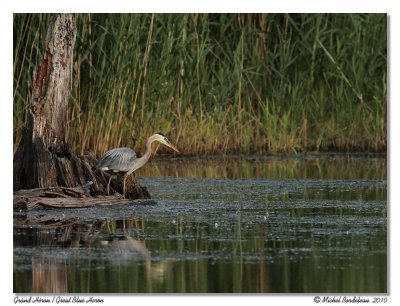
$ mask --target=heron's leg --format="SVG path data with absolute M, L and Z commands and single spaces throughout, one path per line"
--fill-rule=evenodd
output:
M 123 186 L 123 197 L 125 197 L 125 188 L 127 175 L 125 174 L 124 173 Z
M 112 177 L 112 175 L 110 175 L 110 178 L 107 185 L 107 193 L 109 196 L 109 190 L 110 184 Z

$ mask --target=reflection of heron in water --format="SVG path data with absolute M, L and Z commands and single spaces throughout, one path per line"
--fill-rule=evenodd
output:
M 132 149 L 125 147 L 121 148 L 117 148 L 110 150 L 103 155 L 100 159 L 95 166 L 96 170 L 108 171 L 112 173 L 117 173 L 121 172 L 124 174 L 123 187 L 123 196 L 125 196 L 125 190 L 126 178 L 136 170 L 142 167 L 149 160 L 152 151 L 151 146 L 153 142 L 157 141 L 165 145 L 173 150 L 178 153 L 179 153 L 178 149 L 169 141 L 167 137 L 161 133 L 156 133 L 151 136 L 147 139 L 146 146 L 146 152 L 141 158 L 137 158 L 136 154 Z M 107 194 L 109 194 L 109 188 L 112 177 L 111 175 L 107 185 Z
M 148 261 L 150 260 L 150 253 L 143 243 L 131 237 L 123 235 L 119 236 L 113 235 L 106 240 L 102 241 L 102 245 L 107 251 L 108 255 L 115 261 L 119 262 L 123 262 L 131 260 L 134 258 L 139 258 L 141 257 Z
M 119 236 L 115 235 L 111 235 L 108 240 L 102 241 L 101 243 L 105 251 L 107 256 L 113 264 L 130 264 L 134 261 L 143 260 L 145 264 L 145 268 L 147 281 L 151 286 L 151 280 L 161 281 L 163 278 L 165 273 L 171 266 L 172 262 L 166 259 L 155 264 L 151 262 L 151 258 L 150 251 L 146 247 L 143 242 L 136 240 L 130 236 L 122 235 Z

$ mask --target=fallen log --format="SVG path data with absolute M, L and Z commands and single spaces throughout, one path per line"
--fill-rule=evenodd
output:
M 49 208 L 78 208 L 98 206 L 105 206 L 130 204 L 141 205 L 156 204 L 155 200 L 147 199 L 126 199 L 121 194 L 117 194 L 109 196 L 100 196 L 94 197 L 90 195 L 90 188 L 91 182 L 83 186 L 70 188 L 62 187 L 50 187 L 18 190 L 13 193 L 13 206 L 14 210 L 29 210 L 48 207 Z

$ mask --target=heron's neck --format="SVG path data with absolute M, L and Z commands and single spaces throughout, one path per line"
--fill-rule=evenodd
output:
M 151 156 L 152 151 L 151 147 L 153 140 L 151 137 L 147 140 L 146 145 L 146 149 L 145 153 L 142 157 L 145 161 L 146 162 L 148 161 Z
M 133 172 L 140 168 L 145 164 L 146 164 L 149 159 L 151 156 L 152 151 L 151 149 L 151 145 L 154 140 L 151 136 L 147 141 L 146 144 L 146 150 L 143 156 L 137 159 L 132 168 L 127 174 L 129 175 Z
M 151 153 L 152 153 L 151 147 L 153 140 L 150 138 L 149 138 L 146 143 L 146 150 L 143 156 L 139 158 L 138 157 L 137 163 L 138 167 L 133 170 L 133 171 L 138 169 L 142 167 L 149 159 L 151 157 Z

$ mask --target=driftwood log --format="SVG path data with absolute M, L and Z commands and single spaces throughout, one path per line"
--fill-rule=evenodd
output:
M 76 38 L 76 23 L 74 14 L 55 14 L 52 19 L 47 32 L 44 56 L 39 66 L 35 70 L 33 76 L 31 106 L 27 115 L 27 122 L 23 132 L 22 140 L 14 156 L 13 175 L 14 173 L 13 186 L 14 192 L 24 189 L 62 187 L 71 189 L 70 193 L 74 193 L 75 188 L 87 187 L 85 197 L 75 197 L 67 193 L 65 189 L 54 189 L 59 191 L 63 190 L 59 197 L 50 197 L 46 201 L 42 194 L 39 202 L 33 195 L 34 203 L 42 203 L 42 205 L 57 206 L 55 198 L 59 203 L 59 207 L 72 207 L 78 204 L 78 198 L 84 206 L 96 203 L 103 198 L 89 198 L 105 195 L 108 177 L 103 177 L 103 174 L 96 173 L 92 170 L 96 160 L 93 154 L 89 153 L 84 156 L 79 156 L 71 152 L 65 136 L 68 120 L 68 103 L 70 96 L 72 84 L 73 60 L 73 51 Z M 126 181 L 126 197 L 131 199 L 144 198 L 150 198 L 146 188 L 140 186 L 132 176 Z M 122 193 L 122 185 L 119 181 L 111 183 L 110 194 L 117 192 Z M 19 194 L 14 193 L 14 204 L 20 205 L 22 200 Z M 71 204 L 67 204 L 66 196 L 71 196 Z M 109 203 L 113 201 L 108 197 L 103 199 Z M 121 202 L 121 197 L 117 196 L 115 200 Z M 85 185 L 90 181 L 91 185 Z M 26 196 L 24 201 L 30 198 Z
M 119 194 L 111 196 L 104 196 L 92 197 L 90 194 L 90 188 L 93 183 L 88 183 L 87 185 L 79 187 L 68 188 L 62 187 L 58 187 L 38 188 L 26 190 L 21 190 L 14 192 L 14 210 L 28 210 L 47 207 L 58 208 L 75 208 L 99 206 L 119 205 L 128 204 L 155 204 L 156 202 L 150 199 L 135 199 L 137 200 L 126 199 L 121 195 Z

